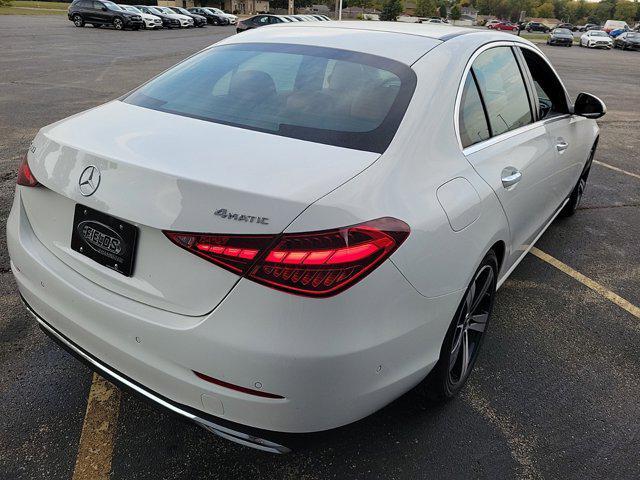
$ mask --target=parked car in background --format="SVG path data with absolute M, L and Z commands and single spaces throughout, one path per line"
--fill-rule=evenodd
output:
M 172 28 L 180 28 L 180 20 L 173 15 L 168 15 L 160 10 L 156 7 L 141 5 L 136 5 L 134 6 L 144 13 L 150 14 L 159 17 L 162 21 L 163 27 L 171 29 Z
M 541 32 L 546 33 L 550 31 L 551 29 L 547 25 L 537 22 L 529 22 L 525 28 L 526 32 Z
M 626 28 L 621 28 L 613 30 L 609 32 L 609 36 L 612 38 L 615 38 L 624 33 L 628 31 L 629 31 L 629 29 L 625 27 Z
M 519 29 L 518 25 L 508 22 L 500 22 L 495 24 L 494 24 L 489 27 L 488 28 L 501 31 L 518 31 Z
M 485 22 L 484 26 L 488 28 L 491 28 L 491 26 L 501 22 L 501 21 L 496 19 L 492 19 Z
M 184 8 L 180 7 L 167 7 L 175 13 L 188 17 L 193 19 L 194 26 L 200 28 L 204 27 L 208 24 L 206 17 L 201 15 L 190 12 Z
M 626 22 L 617 20 L 607 20 L 603 26 L 603 30 L 608 33 L 611 33 L 612 31 L 619 30 L 627 31 L 631 29 L 630 28 L 629 26 Z
M 581 36 L 579 45 L 582 47 L 593 48 L 604 48 L 611 49 L 613 46 L 613 39 L 605 32 L 601 30 L 591 30 L 586 32 Z
M 193 7 L 186 9 L 190 12 L 199 15 L 204 16 L 209 24 L 219 26 L 229 25 L 230 21 L 227 17 L 219 14 L 208 8 L 202 7 Z
M 601 29 L 600 25 L 591 23 L 588 23 L 582 26 L 578 26 L 578 31 L 583 32 L 594 30 L 599 30 Z
M 218 8 L 210 7 L 205 7 L 209 10 L 215 13 L 228 19 L 229 20 L 229 24 L 233 25 L 237 25 L 238 17 L 235 15 L 227 13 L 222 10 Z
M 555 45 L 562 46 L 571 47 L 573 43 L 573 36 L 572 32 L 568 29 L 564 28 L 556 28 L 551 31 L 546 41 L 547 45 Z
M 144 23 L 141 15 L 137 13 L 126 11 L 118 5 L 111 1 L 93 0 L 74 0 L 68 10 L 68 18 L 73 22 L 76 27 L 82 27 L 86 24 L 90 24 L 95 27 L 112 26 L 117 30 L 122 30 L 126 28 L 137 30 L 143 27 Z
M 129 5 L 119 5 L 120 7 L 129 12 L 138 14 L 142 17 L 143 23 L 143 28 L 150 29 L 158 29 L 163 28 L 163 23 L 161 18 L 155 15 L 145 13 L 138 9 L 137 7 Z
M 619 48 L 623 50 L 629 49 L 636 50 L 640 50 L 640 33 L 636 32 L 624 32 L 615 38 L 613 42 L 613 48 Z
M 282 16 L 277 15 L 261 14 L 242 20 L 238 22 L 236 28 L 236 32 L 238 33 L 268 25 L 283 23 L 288 23 L 291 21 L 288 19 L 282 18 Z M 301 19 L 297 19 L 293 21 L 305 21 Z M 293 16 L 287 16 L 290 17 L 295 17 Z
M 367 417 L 414 388 L 418 394 L 404 399 L 412 411 L 428 400 L 442 403 L 462 393 L 490 331 L 496 292 L 557 217 L 577 213 L 600 135 L 597 121 L 607 110 L 598 98 L 583 92 L 572 102 L 561 80 L 540 50 L 519 36 L 482 31 L 462 36 L 456 28 L 417 29 L 411 23 L 351 22 L 348 28 L 334 28 L 325 22 L 307 22 L 233 35 L 194 55 L 122 97 L 40 128 L 20 163 L 11 211 L 5 223 L 9 265 L 24 305 L 44 331 L 106 378 L 226 439 L 271 452 L 286 453 L 292 434 L 330 430 Z M 521 344 L 522 356 L 495 338 L 489 346 L 496 355 L 477 372 L 474 383 L 492 383 L 499 371 L 511 369 L 516 361 L 531 361 L 526 351 L 536 345 Z M 372 434 L 386 438 L 387 450 L 403 454 L 394 441 L 396 431 L 416 428 L 416 415 L 389 415 Z M 549 314 L 511 289 L 499 297 L 502 318 L 525 308 L 538 308 L 537 315 Z M 346 442 L 365 442 L 361 429 L 333 433 L 336 450 Z M 429 418 L 449 413 L 452 430 L 460 427 L 459 404 L 432 410 Z M 558 223 L 549 235 L 569 236 L 582 225 L 579 221 Z M 179 443 L 174 431 L 158 428 L 159 442 Z M 54 383 L 67 373 L 51 370 L 49 380 Z M 215 140 L 215 162 L 204 140 Z M 474 425 L 463 448 L 473 449 Z
M 192 17 L 178 13 L 177 13 L 168 7 L 157 6 L 156 9 L 169 16 L 177 19 L 180 23 L 180 27 L 185 28 L 189 28 L 194 27 L 194 20 Z
M 556 26 L 556 28 L 564 28 L 569 30 L 573 32 L 578 30 L 578 27 L 570 23 L 561 23 Z

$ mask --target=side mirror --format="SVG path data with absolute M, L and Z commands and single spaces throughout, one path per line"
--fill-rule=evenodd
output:
M 595 119 L 599 118 L 606 114 L 606 105 L 597 97 L 588 93 L 579 93 L 574 104 L 574 114 L 588 118 Z

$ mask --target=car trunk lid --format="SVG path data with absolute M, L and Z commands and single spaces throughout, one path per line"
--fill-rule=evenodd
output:
M 21 195 L 28 217 L 39 240 L 72 269 L 92 281 L 119 294 L 159 308 L 188 315 L 202 315 L 212 310 L 234 286 L 239 277 L 180 249 L 165 237 L 162 230 L 228 234 L 278 234 L 311 203 L 356 175 L 378 158 L 379 154 L 292 139 L 165 113 L 114 101 L 44 128 L 34 142 L 29 162 L 35 176 L 46 188 L 22 188 Z M 101 265 L 71 248 L 74 212 L 78 203 L 138 227 L 137 248 L 132 276 L 128 277 Z M 91 196 L 82 196 L 79 186 L 80 175 L 91 165 L 100 172 L 99 184 Z

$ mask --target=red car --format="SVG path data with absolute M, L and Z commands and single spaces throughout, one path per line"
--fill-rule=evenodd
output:
M 508 22 L 501 22 L 489 26 L 488 28 L 498 30 L 515 31 L 519 30 L 519 26 Z

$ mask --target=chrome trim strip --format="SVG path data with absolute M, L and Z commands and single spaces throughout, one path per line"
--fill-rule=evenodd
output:
M 45 330 L 71 350 L 92 365 L 97 371 L 102 372 L 135 391 L 156 404 L 172 411 L 190 420 L 214 434 L 233 442 L 264 451 L 280 454 L 291 452 L 289 448 L 271 441 L 257 437 L 219 425 L 195 415 L 168 402 L 149 391 L 137 385 L 87 354 L 60 334 L 42 319 L 21 296 L 23 303 L 28 311 Z
M 484 148 L 521 133 L 538 126 L 543 125 L 550 120 L 556 120 L 570 115 L 570 114 L 544 119 L 505 133 L 494 136 L 484 141 L 477 143 L 465 148 L 462 145 L 459 128 L 459 113 L 462 94 L 466 80 L 473 63 L 478 56 L 485 51 L 491 48 L 506 46 L 513 47 L 515 46 L 528 49 L 539 55 L 547 64 L 556 76 L 562 87 L 567 98 L 569 97 L 565 86 L 554 68 L 539 48 L 519 41 L 495 41 L 485 44 L 478 48 L 468 60 L 462 75 L 456 96 L 454 108 L 454 129 L 459 147 L 465 155 L 476 152 Z
M 557 210 L 553 215 L 549 221 L 533 240 L 527 247 L 523 253 L 514 263 L 509 269 L 498 281 L 496 286 L 496 290 L 499 289 L 506 280 L 524 258 L 535 244 L 557 217 L 568 202 L 570 198 L 567 198 L 560 206 Z
M 518 128 L 493 137 L 481 142 L 479 142 L 463 149 L 463 154 L 466 156 L 477 152 L 515 136 L 556 121 L 563 119 L 570 118 L 571 114 L 563 114 L 538 121 Z

